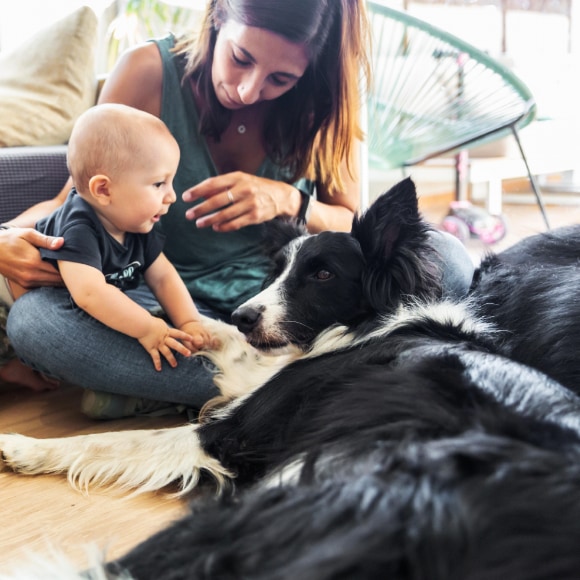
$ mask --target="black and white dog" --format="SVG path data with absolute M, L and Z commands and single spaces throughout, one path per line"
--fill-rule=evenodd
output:
M 363 215 L 354 221 L 352 234 L 327 233 L 290 239 L 294 234 L 280 230 L 283 246 L 274 256 L 275 270 L 268 287 L 237 310 L 233 318 L 247 338 L 246 343 L 224 326 L 224 350 L 210 355 L 222 371 L 216 378 L 225 405 L 209 410 L 207 421 L 172 429 L 101 434 L 41 441 L 16 435 L 0 436 L 0 447 L 6 465 L 21 473 L 65 472 L 74 485 L 112 484 L 153 491 L 178 480 L 186 493 L 202 480 L 218 485 L 222 499 L 194 503 L 191 515 L 136 548 L 124 558 L 105 566 L 112 579 L 128 572 L 133 578 L 396 579 L 571 579 L 580 577 L 580 310 L 578 260 L 580 256 L 580 227 L 532 237 L 510 250 L 484 260 L 469 296 L 460 302 L 443 302 L 428 226 L 420 219 L 413 182 L 405 180 L 386 193 Z

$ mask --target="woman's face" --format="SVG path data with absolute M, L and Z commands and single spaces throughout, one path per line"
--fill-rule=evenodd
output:
M 251 27 L 229 20 L 220 28 L 217 37 L 212 68 L 212 81 L 217 98 L 225 108 L 235 110 L 258 102 L 276 99 L 293 87 L 304 73 L 309 63 L 305 45 L 292 43 L 280 35 L 261 28 Z

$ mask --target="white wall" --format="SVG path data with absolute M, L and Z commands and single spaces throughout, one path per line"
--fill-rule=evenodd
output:
M 84 5 L 90 6 L 95 12 L 99 16 L 106 6 L 112 3 L 112 0 L 27 0 L 9 1 L 3 0 L 0 9 L 0 50 L 8 51 L 17 46 L 25 39 L 39 30 L 58 20 L 78 8 Z
M 91 7 L 99 18 L 107 7 L 115 3 L 115 0 L 0 0 L 0 51 L 8 51 L 20 44 L 22 40 L 78 8 L 85 5 Z M 167 4 L 182 6 L 199 11 L 203 10 L 207 0 L 167 0 Z M 118 0 L 121 4 L 123 0 Z

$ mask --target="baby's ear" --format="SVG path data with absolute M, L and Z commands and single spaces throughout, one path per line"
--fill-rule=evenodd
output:
M 108 205 L 111 201 L 111 186 L 110 178 L 104 175 L 100 174 L 92 177 L 89 181 L 89 195 L 93 200 L 101 205 Z

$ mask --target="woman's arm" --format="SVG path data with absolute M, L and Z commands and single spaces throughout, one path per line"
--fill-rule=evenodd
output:
M 67 197 L 72 187 L 72 180 L 69 178 L 62 189 L 56 197 L 36 204 L 32 206 L 15 218 L 6 223 L 12 226 L 23 228 L 33 228 L 38 220 L 48 215 L 63 204 Z
M 37 248 L 42 247 L 52 249 L 58 249 L 64 243 L 64 239 L 47 236 L 29 228 L 12 227 L 0 230 L 0 274 L 15 282 L 20 286 L 28 289 L 39 286 L 58 286 L 63 284 L 60 275 L 54 267 L 41 259 L 40 254 Z
M 355 213 L 359 210 L 361 189 L 360 174 L 360 156 L 361 146 L 360 142 L 355 140 L 356 153 L 352 155 L 349 164 L 345 159 L 341 166 L 341 176 L 343 183 L 343 190 L 339 192 L 330 192 L 318 184 L 317 189 L 317 200 L 310 203 L 311 214 L 307 224 L 308 230 L 313 233 L 326 230 L 351 232 L 352 224 Z
M 240 172 L 232 172 L 207 179 L 201 183 L 183 192 L 183 200 L 190 203 L 202 198 L 206 200 L 185 212 L 187 218 L 195 221 L 197 227 L 212 227 L 217 231 L 225 232 L 236 230 L 247 225 L 262 223 L 279 216 L 286 217 L 298 217 L 302 198 L 298 190 L 292 185 Z M 345 160 L 341 169 L 344 191 L 331 194 L 318 185 L 317 190 L 317 200 L 311 199 L 307 224 L 308 231 L 315 233 L 323 230 L 343 231 L 347 232 L 351 230 L 353 217 L 359 206 L 360 196 L 359 164 L 357 155 L 350 165 L 350 173 Z
M 57 270 L 50 264 L 42 260 L 38 248 L 42 247 L 53 249 L 59 249 L 64 243 L 64 238 L 47 236 L 32 229 L 37 220 L 47 215 L 63 203 L 70 188 L 69 181 L 55 198 L 35 205 L 30 208 L 17 217 L 4 224 L 11 227 L 0 230 L 0 274 L 13 281 L 23 288 L 31 288 L 44 285 L 62 285 L 62 280 Z

